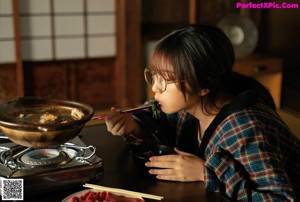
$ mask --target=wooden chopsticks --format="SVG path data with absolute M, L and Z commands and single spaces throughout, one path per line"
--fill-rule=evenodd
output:
M 92 120 L 97 120 L 95 119 L 102 120 L 106 118 L 106 117 L 105 113 L 104 115 L 99 115 L 92 117 Z
M 121 113 L 132 112 L 139 110 L 149 108 L 153 106 L 151 105 L 146 105 L 148 106 L 143 106 L 129 109 L 125 110 L 122 110 Z M 102 120 L 106 118 L 106 114 L 101 114 L 103 115 L 99 115 L 92 117 L 92 120 L 99 119 L 97 120 Z
M 102 191 L 114 192 L 116 193 L 130 195 L 132 196 L 146 198 L 156 200 L 161 200 L 164 198 L 161 196 L 153 195 L 144 193 L 136 192 L 122 189 L 106 187 L 98 185 L 90 184 L 87 183 L 83 185 L 85 187 L 94 189 L 98 189 Z

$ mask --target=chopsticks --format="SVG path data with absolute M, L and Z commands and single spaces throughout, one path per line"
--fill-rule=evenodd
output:
M 116 193 L 129 195 L 139 197 L 151 199 L 156 200 L 162 200 L 163 198 L 164 197 L 160 196 L 148 194 L 137 192 L 121 189 L 106 187 L 98 185 L 90 184 L 87 183 L 82 186 L 89 188 L 96 189 L 98 189 L 104 191 L 114 192 Z
M 146 105 L 148 106 L 143 106 L 129 109 L 125 110 L 122 110 L 121 113 L 132 112 L 148 108 L 152 107 L 152 105 Z M 101 114 L 103 115 L 99 115 L 92 117 L 92 120 L 99 119 L 97 120 L 102 120 L 106 118 L 106 114 Z

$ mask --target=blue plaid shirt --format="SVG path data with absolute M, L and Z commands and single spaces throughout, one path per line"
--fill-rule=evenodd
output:
M 283 123 L 275 112 L 262 104 L 258 104 L 234 113 L 226 117 L 218 126 L 214 132 L 205 150 L 205 180 L 207 189 L 221 192 L 232 199 L 240 201 L 293 201 L 294 197 L 294 191 L 299 191 L 300 174 L 300 163 L 299 159 L 300 151 L 300 143 L 298 139 L 292 135 L 287 126 Z
M 300 187 L 300 141 L 291 132 L 276 113 L 269 97 L 264 95 L 256 86 L 252 89 L 248 89 L 239 94 L 233 102 L 223 107 L 216 117 L 205 132 L 203 139 L 200 144 L 197 135 L 197 125 L 198 120 L 187 113 L 183 111 L 175 114 L 168 115 L 161 113 L 160 117 L 157 121 L 153 119 L 150 111 L 136 112 L 133 117 L 138 121 L 143 129 L 156 138 L 149 138 L 149 140 L 176 147 L 184 151 L 192 153 L 197 155 L 205 160 L 205 173 L 204 181 L 208 190 L 220 192 L 226 196 L 232 201 L 295 201 L 295 194 L 299 195 Z

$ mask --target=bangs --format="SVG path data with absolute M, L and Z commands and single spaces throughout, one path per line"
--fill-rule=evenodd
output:
M 176 71 L 176 66 L 174 65 L 172 60 L 173 56 L 169 54 L 164 53 L 166 52 L 159 51 L 159 49 L 156 49 L 151 56 L 149 66 L 150 69 L 155 72 L 159 74 L 165 78 L 163 79 L 170 80 L 177 80 L 179 79 Z
M 190 66 L 191 68 L 190 62 L 186 59 L 184 54 L 181 53 L 178 49 L 173 47 L 174 46 L 172 45 L 177 43 L 167 44 L 160 43 L 155 49 L 150 58 L 149 63 L 149 68 L 154 72 L 162 76 L 165 80 L 172 81 L 186 81 L 184 82 L 177 82 L 176 84 L 179 89 L 183 94 L 186 99 L 187 87 L 186 89 L 186 84 L 190 85 L 189 84 L 192 79 L 188 80 L 187 78 L 192 78 L 192 76 L 190 72 Z

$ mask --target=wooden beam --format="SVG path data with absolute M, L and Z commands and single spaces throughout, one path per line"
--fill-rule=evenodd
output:
M 189 0 L 189 23 L 192 24 L 198 23 L 197 22 L 197 4 L 196 0 Z
M 23 67 L 21 46 L 20 31 L 19 22 L 19 17 L 18 0 L 14 0 L 12 1 L 13 15 L 14 35 L 15 48 L 16 68 L 16 82 L 17 92 L 17 96 L 24 96 L 24 84 Z
M 126 63 L 126 58 L 125 54 L 126 50 L 125 51 L 126 43 L 126 25 L 125 21 L 126 17 L 126 0 L 118 0 L 120 1 L 116 1 L 116 48 L 117 52 L 116 54 L 115 75 L 115 83 L 116 89 L 115 91 L 116 101 L 119 105 L 124 106 L 125 106 L 127 102 L 126 97 L 127 93 L 126 92 L 126 73 L 125 69 Z
M 143 76 L 143 68 L 141 65 L 142 52 L 141 51 L 141 0 L 120 0 L 116 2 L 117 6 L 116 13 L 117 26 L 116 30 L 117 36 L 117 49 L 116 72 L 116 89 L 118 89 L 117 94 L 117 99 L 122 106 L 131 106 L 138 105 L 142 103 L 143 93 L 143 88 L 142 84 Z

